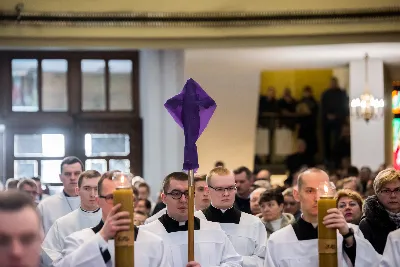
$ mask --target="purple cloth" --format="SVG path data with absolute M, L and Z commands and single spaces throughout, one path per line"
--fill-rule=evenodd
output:
M 180 127 L 184 128 L 185 141 L 183 170 L 192 170 L 196 171 L 199 167 L 198 160 L 198 156 L 196 142 L 202 133 L 204 131 L 216 108 L 216 103 L 201 87 L 197 82 L 190 78 L 186 83 L 184 87 L 180 93 L 166 101 L 164 105 L 165 107 Z

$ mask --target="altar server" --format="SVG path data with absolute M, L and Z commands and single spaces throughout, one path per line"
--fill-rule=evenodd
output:
M 400 263 L 400 229 L 399 229 L 389 233 L 385 247 L 382 258 L 382 260 L 379 266 L 382 267 L 391 267 L 398 266 Z
M 275 232 L 269 237 L 267 245 L 267 259 L 269 267 L 318 267 L 318 211 L 317 202 L 318 198 L 317 193 L 320 183 L 329 181 L 329 176 L 323 171 L 319 169 L 314 168 L 303 171 L 298 177 L 298 183 L 297 188 L 294 192 L 294 198 L 300 203 L 303 214 L 296 222 Z M 378 266 L 380 261 L 381 256 L 375 251 L 371 244 L 354 230 L 353 225 L 347 223 L 341 212 L 335 208 L 329 210 L 323 221 L 327 228 L 333 228 L 338 230 L 337 241 L 338 241 L 337 250 L 339 267 L 352 266 Z
M 52 261 L 56 260 L 61 254 L 64 245 L 64 241 L 66 237 L 75 232 L 83 229 L 96 226 L 101 219 L 102 215 L 96 199 L 98 188 L 98 182 L 101 176 L 100 172 L 93 170 L 84 171 L 79 177 L 78 182 L 78 187 L 75 189 L 80 198 L 80 207 L 72 212 L 56 220 L 48 232 L 42 245 L 43 254 L 45 252 Z M 46 257 L 43 257 L 43 262 Z
M 65 239 L 62 255 L 52 264 L 56 267 L 107 267 L 114 266 L 114 241 L 113 239 L 117 232 L 129 230 L 131 221 L 127 212 L 118 212 L 120 204 L 113 206 L 113 192 L 116 188 L 112 180 L 113 172 L 108 172 L 103 175 L 98 184 L 98 189 L 99 195 L 97 200 L 102 212 L 102 218 L 98 225 L 92 228 L 87 228 L 72 234 Z M 144 230 L 138 229 L 135 225 L 135 245 L 134 243 L 135 266 L 142 267 L 170 267 L 163 241 L 157 236 Z
M 195 210 L 201 210 L 207 208 L 210 204 L 210 198 L 209 193 L 207 189 L 206 178 L 203 174 L 202 176 L 197 176 L 194 178 L 195 192 L 195 196 L 194 200 L 195 204 Z M 146 218 L 145 224 L 147 224 L 158 219 L 160 217 L 166 213 L 167 209 L 168 208 L 163 208 L 163 209 L 147 219 Z
M 41 201 L 38 206 L 42 221 L 44 234 L 46 235 L 48 231 L 55 221 L 59 218 L 71 212 L 79 207 L 80 203 L 80 199 L 77 195 L 75 189 L 77 186 L 78 177 L 82 172 L 84 168 L 82 162 L 78 158 L 74 157 L 66 157 L 61 163 L 61 170 L 60 179 L 64 187 L 62 192 L 46 198 Z
M 259 218 L 253 215 L 241 211 L 234 206 L 236 192 L 235 177 L 233 172 L 223 167 L 219 167 L 212 169 L 207 177 L 207 183 L 211 198 L 211 205 L 205 209 L 194 214 L 201 219 L 219 223 L 221 227 L 227 235 L 238 253 L 243 256 L 243 267 L 260 267 L 264 266 L 265 262 L 267 235 L 265 227 Z
M 195 262 L 190 262 L 187 266 L 188 251 L 188 175 L 182 172 L 170 173 L 164 180 L 161 198 L 167 207 L 167 213 L 151 223 L 141 226 L 140 229 L 145 229 L 160 236 L 165 241 L 170 253 L 172 257 L 172 266 L 177 267 L 194 266 L 211 267 L 209 266 L 236 267 L 242 266 L 242 258 L 235 250 L 225 233 L 217 223 L 210 222 L 194 217 L 194 252 Z

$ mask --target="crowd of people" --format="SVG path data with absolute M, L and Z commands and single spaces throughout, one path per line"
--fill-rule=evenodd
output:
M 121 231 L 128 231 L 134 223 L 135 266 L 180 267 L 242 266 L 247 267 L 257 267 L 318 266 L 318 188 L 322 182 L 333 182 L 336 186 L 336 208 L 330 209 L 323 219 L 324 226 L 337 230 L 337 253 L 340 266 L 396 266 L 400 264 L 400 203 L 400 171 L 384 165 L 374 172 L 368 167 L 357 168 L 348 164 L 333 172 L 326 171 L 323 165 L 309 168 L 305 166 L 293 173 L 291 183 L 275 184 L 271 173 L 265 169 L 253 173 L 249 168 L 242 166 L 231 171 L 220 161 L 206 174 L 196 174 L 195 181 L 194 220 L 195 238 L 194 242 L 195 260 L 188 263 L 188 175 L 183 172 L 174 172 L 166 175 L 160 184 L 161 188 L 158 200 L 151 199 L 150 188 L 145 179 L 136 176 L 132 181 L 134 216 L 133 223 L 129 218 L 129 214 L 119 210 L 120 205 L 114 205 L 113 196 L 116 186 L 112 180 L 118 170 L 101 173 L 95 170 L 85 170 L 81 161 L 75 157 L 66 157 L 60 165 L 60 179 L 63 185 L 62 192 L 49 196 L 44 193 L 39 178 L 9 179 L 0 195 L 0 267 L 85 267 L 114 266 L 114 236 Z
M 349 102 L 349 98 L 345 88 L 340 88 L 337 77 L 332 77 L 328 87 L 322 92 L 320 100 L 318 99 L 310 86 L 305 86 L 302 91 L 302 95 L 298 100 L 293 96 L 290 88 L 285 88 L 281 97 L 278 98 L 275 87 L 269 86 L 266 94 L 260 96 L 258 108 L 258 131 L 262 133 L 268 131 L 267 135 L 260 134 L 257 146 L 256 164 L 261 165 L 268 163 L 272 163 L 272 155 L 274 152 L 273 144 L 279 143 L 280 136 L 284 136 L 281 141 L 286 144 L 293 134 L 302 142 L 301 149 L 286 161 L 287 168 L 291 171 L 299 167 L 296 165 L 309 164 L 315 161 L 315 158 L 320 158 L 322 163 L 326 165 L 330 168 L 339 168 L 343 157 L 350 157 L 350 153 Z M 266 143 L 261 136 L 268 136 L 269 140 Z M 320 147 L 319 141 L 320 137 L 322 142 Z M 288 135 L 283 133 L 291 133 Z

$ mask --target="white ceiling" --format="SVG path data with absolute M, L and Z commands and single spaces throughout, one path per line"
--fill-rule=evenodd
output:
M 347 65 L 350 61 L 363 59 L 367 52 L 371 58 L 380 58 L 387 64 L 400 64 L 400 43 L 363 43 L 361 44 L 345 44 L 325 45 L 303 46 L 278 47 L 258 48 L 234 49 L 191 49 L 185 50 L 186 60 L 202 61 L 206 61 L 210 64 L 243 64 L 251 68 L 258 69 L 279 69 L 310 68 L 327 68 L 338 67 Z

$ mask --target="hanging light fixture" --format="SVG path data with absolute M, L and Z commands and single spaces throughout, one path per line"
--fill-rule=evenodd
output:
M 361 119 L 364 119 L 367 123 L 372 119 L 378 118 L 383 116 L 384 100 L 376 98 L 371 94 L 369 89 L 368 70 L 368 64 L 369 58 L 367 53 L 365 59 L 365 89 L 363 94 L 359 97 L 351 100 L 351 112 L 354 117 Z

